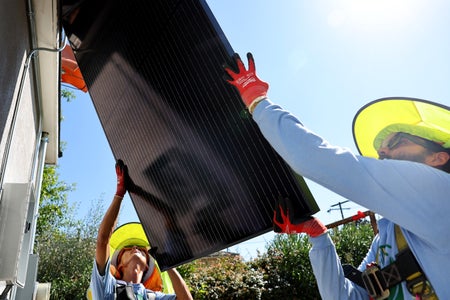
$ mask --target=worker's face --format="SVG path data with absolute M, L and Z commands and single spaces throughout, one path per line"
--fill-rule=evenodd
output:
M 434 149 L 429 149 L 434 146 L 431 141 L 428 141 L 419 137 L 397 132 L 389 135 L 382 143 L 378 151 L 379 159 L 392 159 L 412 161 L 422 163 L 429 164 L 428 162 L 432 154 Z M 437 150 L 438 145 L 436 144 L 436 148 Z
M 141 263 L 145 265 L 147 264 L 147 250 L 145 247 L 133 246 L 128 246 L 121 249 L 123 253 L 122 253 L 119 264 L 125 266 L 129 264 L 130 262 Z

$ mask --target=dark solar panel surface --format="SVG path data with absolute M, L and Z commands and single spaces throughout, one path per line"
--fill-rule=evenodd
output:
M 274 204 L 279 196 L 297 199 L 304 215 L 309 215 L 319 210 L 302 179 L 296 176 L 265 140 L 252 120 L 244 111 L 244 106 L 233 88 L 224 81 L 222 65 L 232 55 L 232 49 L 205 2 L 196 0 L 180 1 L 117 0 L 109 1 L 92 0 L 76 3 L 64 2 L 64 27 L 76 50 L 76 56 L 107 138 L 115 157 L 123 159 L 129 167 L 130 176 L 140 189 L 130 195 L 152 246 L 157 249 L 155 256 L 161 268 L 166 269 L 209 254 L 271 230 Z M 78 10 L 74 9 L 77 4 L 81 4 Z

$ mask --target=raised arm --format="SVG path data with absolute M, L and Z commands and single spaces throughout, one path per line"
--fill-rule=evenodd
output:
M 176 295 L 177 300 L 191 300 L 193 299 L 188 287 L 187 286 L 184 280 L 175 268 L 174 268 L 167 270 L 167 272 L 169 276 Z
M 109 242 L 113 231 L 117 223 L 117 220 L 120 209 L 121 203 L 125 194 L 126 190 L 125 180 L 127 175 L 127 166 L 119 159 L 115 167 L 116 168 L 117 182 L 117 189 L 113 199 L 101 222 L 98 233 L 95 258 L 98 270 L 101 275 L 104 275 L 107 262 L 110 255 Z

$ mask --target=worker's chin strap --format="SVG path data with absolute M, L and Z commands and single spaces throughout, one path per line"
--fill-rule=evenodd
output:
M 377 263 L 370 264 L 363 272 L 356 276 L 354 270 L 352 274 L 345 272 L 348 268 L 344 268 L 345 276 L 359 285 L 365 288 L 371 297 L 376 300 L 386 299 L 390 294 L 389 289 L 405 281 L 409 292 L 417 299 L 428 300 L 437 300 L 438 298 L 434 292 L 430 283 L 423 272 L 412 252 L 409 248 L 399 226 L 395 225 L 395 231 L 398 250 L 395 261 L 382 269 L 379 268 Z

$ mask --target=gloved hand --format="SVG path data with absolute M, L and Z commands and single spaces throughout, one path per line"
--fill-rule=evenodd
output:
M 305 233 L 312 237 L 316 237 L 323 234 L 327 232 L 327 228 L 316 218 L 308 217 L 305 219 L 294 221 L 289 210 L 288 205 L 284 205 L 286 201 L 278 203 L 274 213 L 273 221 L 274 227 L 274 231 L 278 233 L 296 234 L 297 233 Z
M 116 163 L 115 167 L 117 178 L 117 186 L 116 193 L 115 193 L 117 196 L 124 197 L 125 194 L 127 190 L 127 185 L 128 169 L 127 167 L 121 159 L 118 159 Z
M 262 81 L 258 78 L 256 74 L 255 65 L 253 57 L 251 53 L 247 53 L 248 63 L 248 70 L 246 70 L 244 65 L 239 55 L 236 52 L 233 56 L 238 68 L 237 74 L 230 66 L 226 65 L 224 67 L 225 70 L 232 79 L 233 80 L 227 80 L 229 83 L 235 86 L 240 94 L 243 101 L 251 113 L 252 113 L 257 103 L 266 97 L 267 92 L 269 87 L 268 83 Z

